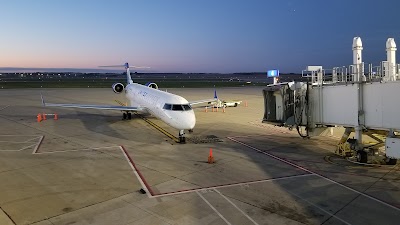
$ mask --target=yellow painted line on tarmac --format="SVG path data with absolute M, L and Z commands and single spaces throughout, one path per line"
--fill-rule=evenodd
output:
M 144 117 L 140 114 L 136 112 L 133 113 L 138 116 L 147 123 L 158 130 L 159 131 L 171 139 L 176 142 L 179 142 L 179 139 L 170 133 L 153 122 L 148 119 Z M 127 105 L 118 100 L 115 100 L 116 102 L 122 106 L 126 106 Z
M 179 142 L 179 139 L 167 131 L 150 120 L 137 113 L 134 113 L 150 125 L 155 128 L 162 133 L 171 139 L 176 142 Z
M 127 104 L 120 102 L 122 101 L 116 100 L 115 101 L 122 106 L 127 106 Z

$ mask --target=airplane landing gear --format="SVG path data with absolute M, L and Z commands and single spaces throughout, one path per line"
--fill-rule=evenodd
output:
M 131 120 L 132 116 L 133 115 L 129 112 L 125 113 L 123 113 L 123 120 L 127 120 L 125 119 L 130 120 Z
M 193 133 L 193 129 L 187 130 L 189 131 L 189 133 Z
M 183 144 L 187 142 L 186 141 L 184 130 L 180 130 L 179 133 L 179 143 Z

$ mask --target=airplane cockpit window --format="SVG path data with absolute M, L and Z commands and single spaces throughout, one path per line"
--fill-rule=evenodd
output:
M 183 105 L 177 104 L 165 104 L 163 108 L 163 109 L 167 110 L 178 111 L 188 111 L 192 110 L 191 106 L 187 104 Z
M 163 108 L 163 109 L 170 110 L 171 110 L 172 105 L 170 104 L 165 104 Z
M 193 110 L 192 109 L 190 105 L 182 105 L 185 111 Z
M 172 105 L 172 110 L 175 111 L 183 111 L 184 110 L 182 106 L 183 105 Z

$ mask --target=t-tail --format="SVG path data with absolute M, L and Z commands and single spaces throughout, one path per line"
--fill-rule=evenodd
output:
M 126 62 L 124 65 L 126 70 L 127 80 L 127 84 L 133 84 L 133 81 L 131 77 L 130 72 L 129 64 Z
M 125 65 L 119 65 L 103 66 L 99 66 L 102 67 L 124 67 L 126 69 L 127 81 L 127 85 L 132 84 L 133 84 L 133 81 L 131 77 L 130 71 L 130 67 L 128 63 L 123 64 Z M 135 66 L 130 66 L 133 68 L 140 68 L 142 69 L 149 68 L 151 67 Z

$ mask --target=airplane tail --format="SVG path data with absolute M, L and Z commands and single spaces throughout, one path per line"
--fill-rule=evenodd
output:
M 214 98 L 217 99 L 218 99 L 217 94 L 216 88 L 214 91 Z
M 119 65 L 105 66 L 99 66 L 102 67 L 124 67 L 126 71 L 127 80 L 127 84 L 132 84 L 133 82 L 132 78 L 131 77 L 129 64 L 127 62 L 123 65 Z M 146 68 L 150 68 L 151 67 L 135 66 L 130 66 L 133 68 L 138 68 L 142 69 Z
M 133 81 L 130 74 L 129 64 L 127 63 L 124 64 L 125 67 L 127 79 L 127 84 L 132 84 L 133 82 Z

